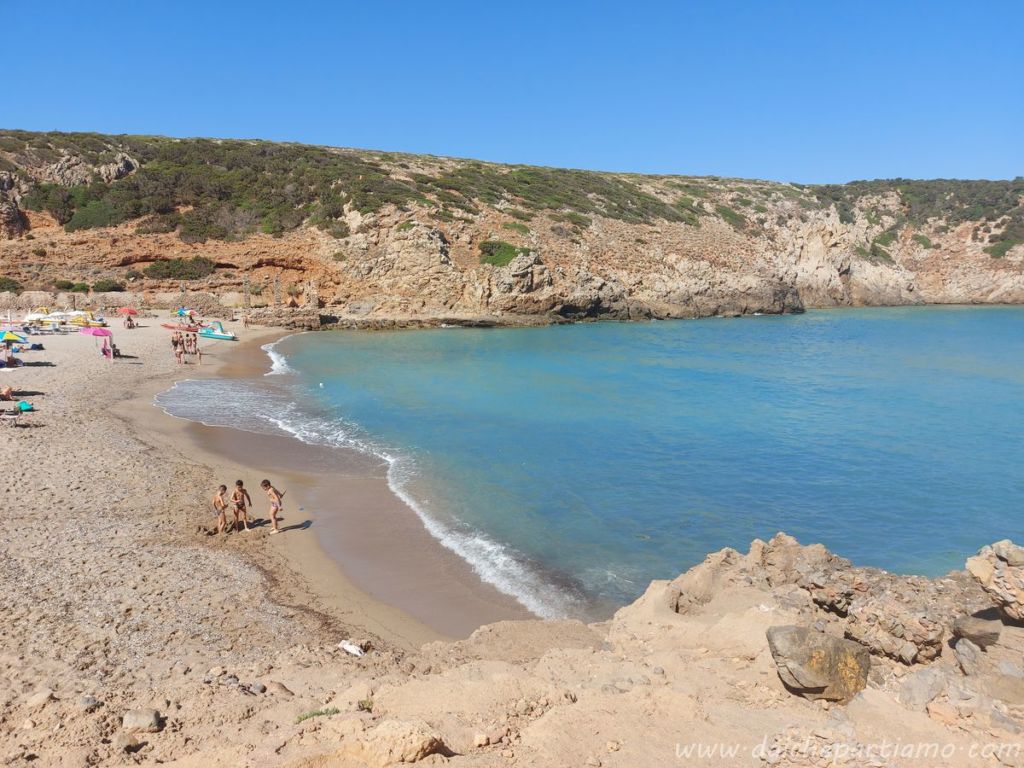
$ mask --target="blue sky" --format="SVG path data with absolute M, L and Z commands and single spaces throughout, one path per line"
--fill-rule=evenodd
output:
M 251 2 L 16 2 L 0 0 L 6 76 L 0 127 L 259 138 L 480 158 L 493 161 L 638 172 L 738 176 L 814 183 L 890 177 L 1011 178 L 1024 173 L 1024 2 L 974 2 L 618 2 Z

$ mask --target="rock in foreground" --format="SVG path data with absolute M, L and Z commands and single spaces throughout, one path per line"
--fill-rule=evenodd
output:
M 823 699 L 834 701 L 847 702 L 865 687 L 870 666 L 870 657 L 866 648 L 855 642 L 838 638 L 807 628 L 795 626 L 771 627 L 767 632 L 768 644 L 782 681 L 792 691 L 811 700 Z

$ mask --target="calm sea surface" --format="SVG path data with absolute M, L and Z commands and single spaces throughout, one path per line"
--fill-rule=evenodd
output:
M 259 381 L 185 381 L 157 399 L 173 414 L 214 424 L 236 423 L 255 431 L 284 431 L 309 442 L 354 446 L 386 461 L 392 486 L 439 540 L 470 561 L 479 574 L 543 615 L 593 614 L 636 597 L 652 578 L 670 578 L 724 545 L 746 550 L 750 540 L 783 530 L 806 542 L 819 541 L 856 563 L 933 576 L 958 566 L 985 542 L 1024 535 L 1024 308 L 911 308 L 814 311 L 805 315 L 630 324 L 594 324 L 520 329 L 310 333 L 286 338 L 270 350 L 275 372 Z

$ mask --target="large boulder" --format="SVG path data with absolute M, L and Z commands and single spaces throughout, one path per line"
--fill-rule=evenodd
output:
M 983 650 L 997 643 L 1001 633 L 1002 625 L 1000 621 L 969 615 L 957 617 L 953 625 L 953 633 L 955 637 L 968 639 L 977 646 Z
M 1024 621 L 1024 547 L 1019 546 L 1008 540 L 1002 540 L 981 549 L 977 555 L 967 560 L 966 568 L 1003 614 L 1014 621 Z
M 771 652 L 780 678 L 789 690 L 810 700 L 824 699 L 832 701 L 847 702 L 866 686 L 870 665 L 870 655 L 867 649 L 858 643 L 799 626 L 779 626 L 769 628 L 766 634 Z

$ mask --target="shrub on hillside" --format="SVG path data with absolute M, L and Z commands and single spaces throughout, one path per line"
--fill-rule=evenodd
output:
M 203 257 L 197 257 L 189 259 L 180 258 L 158 261 L 147 266 L 143 271 L 147 277 L 159 279 L 195 280 L 210 276 L 217 266 L 210 260 Z
M 62 280 L 55 280 L 53 285 L 57 290 L 66 291 L 71 290 L 75 284 L 69 280 Z
M 92 287 L 93 292 L 123 292 L 125 288 L 124 284 L 111 279 L 102 279 L 95 282 Z
M 88 228 L 114 226 L 125 220 L 126 216 L 120 211 L 109 203 L 103 200 L 92 200 L 76 210 L 64 227 L 69 232 Z
M 529 252 L 527 248 L 520 248 L 503 241 L 486 241 L 481 243 L 479 247 L 481 263 L 501 267 L 506 266 L 519 255 Z
M 6 277 L 0 277 L 0 292 L 10 292 L 20 294 L 23 290 L 22 284 L 12 278 Z

